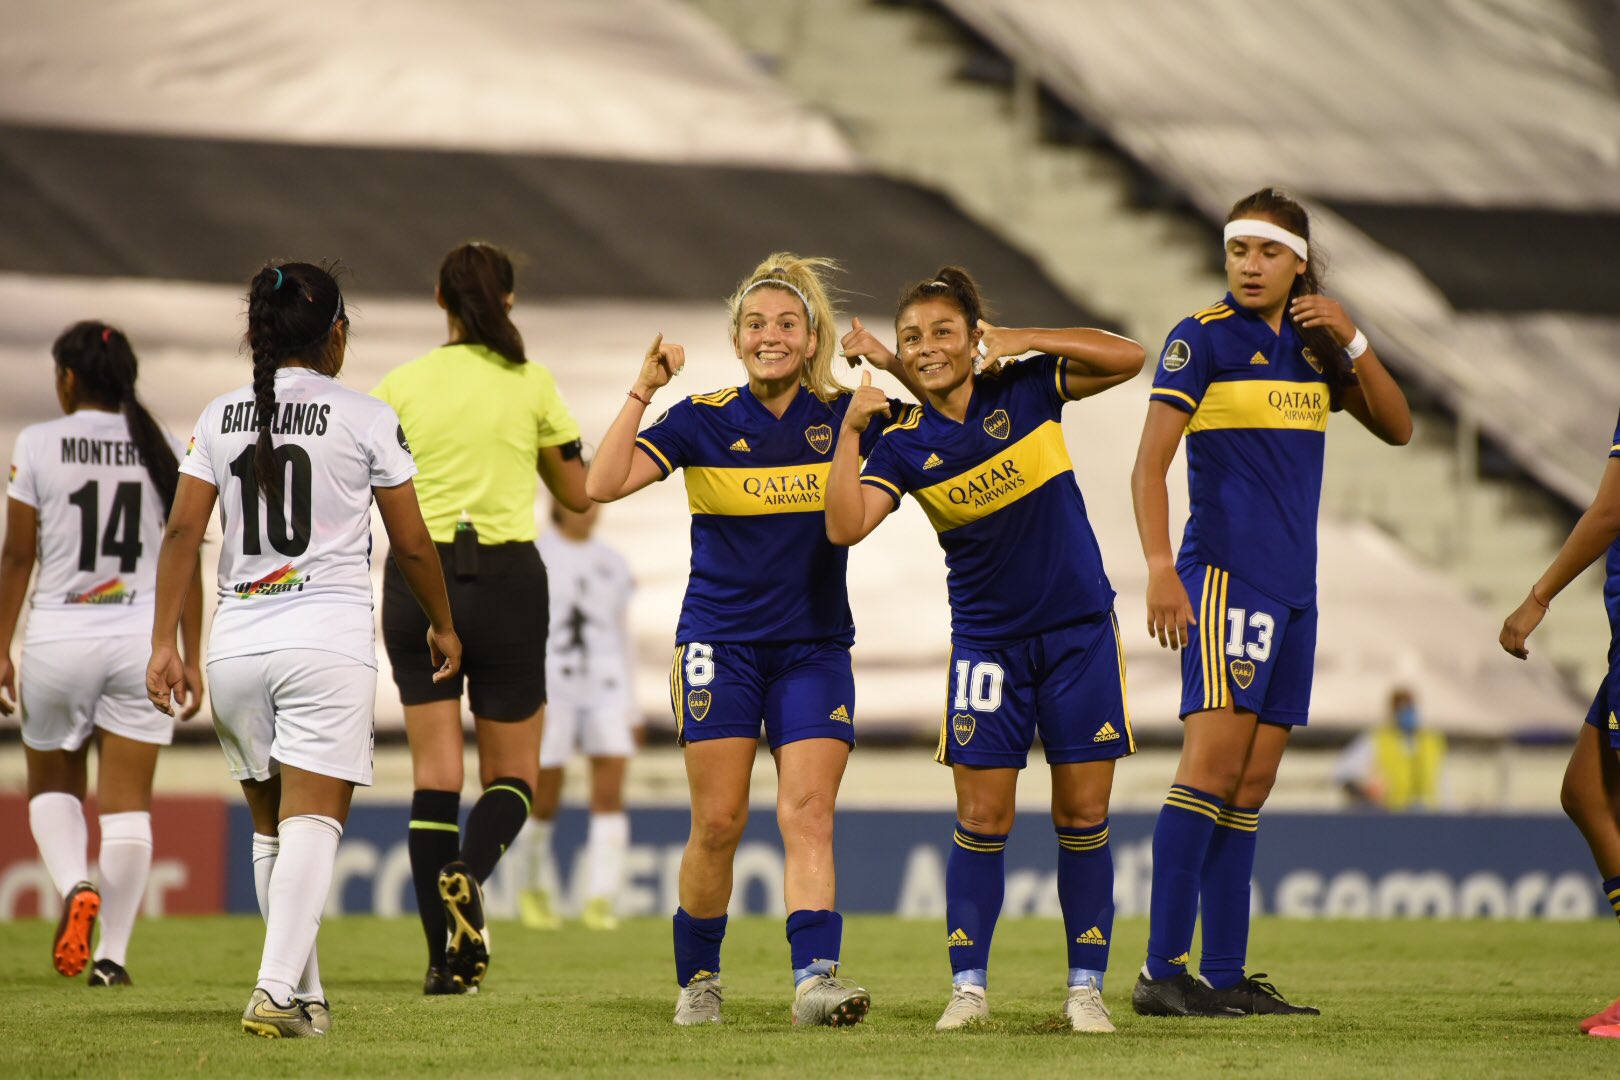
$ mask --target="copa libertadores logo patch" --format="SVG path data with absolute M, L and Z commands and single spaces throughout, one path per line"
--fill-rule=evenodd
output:
M 410 455 L 412 452 L 404 431 L 402 425 L 396 427 L 396 434 L 398 442 L 402 449 Z
M 1167 345 L 1162 356 L 1161 365 L 1166 372 L 1173 372 L 1181 370 L 1190 362 L 1191 350 L 1187 343 L 1181 339 L 1174 339 Z

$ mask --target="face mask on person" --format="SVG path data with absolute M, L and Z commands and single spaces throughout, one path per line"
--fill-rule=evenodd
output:
M 1415 733 L 1418 728 L 1418 714 L 1415 705 L 1409 704 L 1404 704 L 1397 707 L 1394 714 L 1395 726 L 1403 733 L 1409 735 Z

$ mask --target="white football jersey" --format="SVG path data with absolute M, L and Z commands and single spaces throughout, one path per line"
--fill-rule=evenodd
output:
M 372 487 L 396 487 L 417 473 L 396 414 L 386 403 L 346 388 L 327 376 L 302 368 L 282 368 L 275 376 L 276 415 L 271 428 L 285 488 L 281 506 L 268 506 L 258 487 L 253 456 L 257 437 L 252 387 L 247 385 L 216 399 L 205 408 L 181 462 L 181 471 L 217 487 L 222 540 L 218 572 L 218 605 L 210 635 L 209 660 L 296 648 L 332 651 L 376 667 L 370 568 Z
M 548 698 L 585 703 L 599 696 L 623 692 L 627 688 L 630 652 L 625 620 L 634 583 L 627 561 L 615 550 L 595 537 L 582 542 L 571 541 L 552 528 L 535 541 L 547 570 L 550 616 L 546 656 Z
M 38 515 L 38 571 L 26 634 L 29 644 L 89 637 L 150 636 L 153 590 L 166 512 L 121 413 L 82 408 L 58 419 L 25 428 L 19 435 L 11 464 L 8 497 L 34 507 Z

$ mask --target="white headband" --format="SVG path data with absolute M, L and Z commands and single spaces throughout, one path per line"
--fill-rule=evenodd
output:
M 804 306 L 811 324 L 815 324 L 815 313 L 808 300 L 802 291 L 786 280 L 775 277 L 765 277 L 754 282 L 745 288 L 739 299 L 739 306 L 743 297 L 756 288 L 763 286 L 774 286 L 787 289 L 799 298 Z
M 1229 243 L 1236 237 L 1256 237 L 1280 243 L 1292 250 L 1301 260 L 1308 260 L 1308 243 L 1304 238 L 1273 223 L 1262 219 L 1238 219 L 1227 223 L 1224 230 L 1223 243 Z

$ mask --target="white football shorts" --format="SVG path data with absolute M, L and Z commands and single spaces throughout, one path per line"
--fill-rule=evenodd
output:
M 206 666 L 216 729 L 233 779 L 266 781 L 284 765 L 365 785 L 372 784 L 376 669 L 337 653 L 306 649 L 289 649 L 220 659 Z
M 578 752 L 590 757 L 631 757 L 635 751 L 632 732 L 633 704 L 626 686 L 599 693 L 588 699 L 551 696 L 546 705 L 540 755 L 541 768 L 558 768 L 566 766 Z
M 62 640 L 23 645 L 19 691 L 22 707 L 22 741 L 33 750 L 76 750 L 83 746 L 96 727 L 139 742 L 164 745 L 172 743 L 174 718 L 159 711 L 146 699 L 145 674 L 151 651 L 149 634 L 133 636 Z

